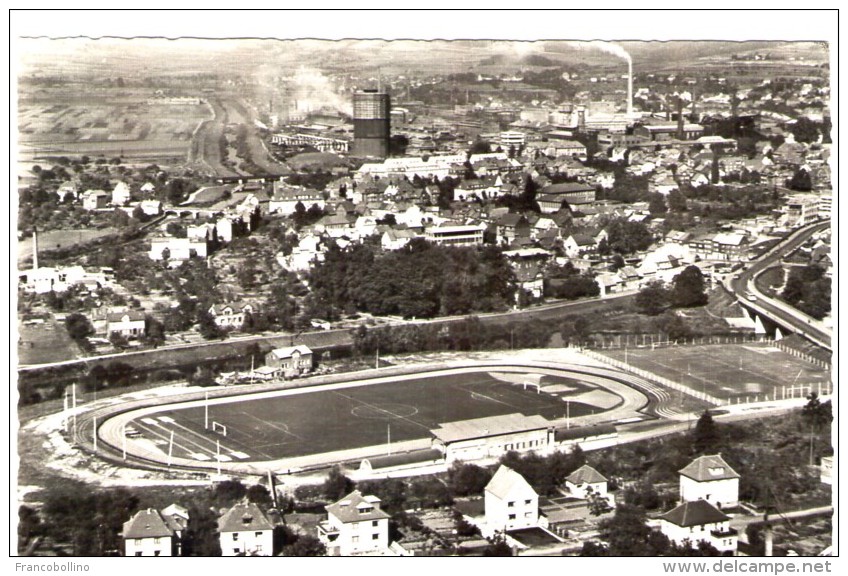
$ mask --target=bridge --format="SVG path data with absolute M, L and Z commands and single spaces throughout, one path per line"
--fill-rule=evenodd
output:
M 800 228 L 767 252 L 746 269 L 737 274 L 725 283 L 726 288 L 735 295 L 740 303 L 754 321 L 758 330 L 763 332 L 778 331 L 782 334 L 789 332 L 797 334 L 832 352 L 832 328 L 787 304 L 763 293 L 757 289 L 755 281 L 758 276 L 770 267 L 780 263 L 783 258 L 800 246 L 815 234 L 829 228 L 831 223 L 827 221 Z

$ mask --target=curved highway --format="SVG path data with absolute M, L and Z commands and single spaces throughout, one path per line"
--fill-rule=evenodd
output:
M 770 267 L 780 263 L 782 259 L 803 244 L 815 234 L 830 227 L 831 223 L 827 221 L 798 229 L 750 265 L 732 278 L 726 285 L 745 306 L 766 317 L 821 346 L 832 352 L 832 331 L 818 321 L 785 303 L 761 293 L 755 286 L 755 277 Z M 750 293 L 754 298 L 746 295 Z

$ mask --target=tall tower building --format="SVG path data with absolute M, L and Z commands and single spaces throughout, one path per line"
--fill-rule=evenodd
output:
M 353 114 L 354 132 L 353 155 L 361 157 L 369 157 L 386 158 L 389 153 L 390 131 L 390 96 L 373 88 L 353 93 Z

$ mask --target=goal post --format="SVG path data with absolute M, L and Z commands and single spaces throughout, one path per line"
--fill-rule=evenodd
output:
M 537 394 L 540 394 L 541 390 L 541 386 L 539 383 L 530 381 L 524 381 L 523 384 L 523 389 L 526 390 L 528 386 L 535 388 L 537 392 Z
M 226 437 L 227 435 L 227 428 L 226 426 L 215 421 L 212 421 L 212 429 L 213 433 L 217 433 L 222 435 Z

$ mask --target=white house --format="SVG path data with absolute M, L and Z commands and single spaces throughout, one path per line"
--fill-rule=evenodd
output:
M 519 474 L 508 467 L 501 465 L 485 489 L 485 507 L 486 529 L 491 535 L 496 532 L 512 530 L 537 526 L 539 519 L 539 499 L 538 495 L 529 483 Z
M 729 526 L 730 517 L 704 499 L 690 502 L 685 502 L 660 517 L 659 527 L 661 532 L 671 540 L 680 545 L 687 541 L 695 548 L 701 540 L 709 543 L 721 552 L 735 552 L 737 548 L 738 538 L 737 530 Z
M 605 496 L 607 495 L 608 480 L 596 470 L 588 465 L 583 465 L 567 477 L 565 484 L 568 491 L 577 498 L 586 499 L 590 493 Z
M 308 372 L 312 369 L 313 354 L 311 349 L 304 345 L 276 349 L 267 353 L 265 359 L 266 365 L 280 370 L 285 374 L 301 374 Z
M 239 503 L 228 510 L 218 521 L 218 529 L 222 556 L 273 556 L 273 525 L 257 505 L 252 503 Z
M 323 209 L 325 205 L 325 201 L 322 193 L 316 190 L 300 187 L 295 187 L 276 182 L 274 184 L 274 194 L 270 200 L 268 209 L 270 213 L 277 213 L 285 215 L 289 215 L 295 213 L 297 204 L 300 203 L 308 211 L 314 204 Z
M 107 314 L 107 338 L 113 334 L 117 334 L 129 338 L 143 336 L 145 329 L 145 316 L 143 312 L 135 310 L 130 310 L 122 312 L 115 312 Z
M 111 196 L 111 203 L 116 206 L 123 206 L 129 203 L 131 197 L 130 190 L 127 184 L 123 182 L 118 182 L 118 183 L 113 190 Z
M 186 260 L 194 256 L 205 258 L 207 255 L 207 241 L 188 238 L 164 237 L 160 237 L 151 239 L 151 249 L 148 256 L 153 260 L 163 260 L 163 252 L 167 249 L 168 260 Z
M 158 200 L 144 200 L 138 203 L 145 215 L 154 216 L 158 216 L 162 211 L 162 202 Z
M 680 498 L 682 502 L 689 502 L 704 500 L 720 508 L 734 507 L 738 505 L 739 481 L 740 475 L 736 472 L 718 455 L 706 455 L 698 458 L 679 471 L 680 477 Z
M 83 209 L 91 211 L 106 208 L 110 198 L 110 194 L 102 190 L 88 190 L 81 195 L 82 199 Z
M 415 234 L 411 230 L 405 229 L 390 229 L 385 231 L 381 237 L 381 245 L 384 250 L 399 250 L 408 244 L 410 240 L 414 238 Z
M 317 528 L 318 537 L 326 547 L 328 556 L 389 555 L 389 515 L 380 508 L 380 499 L 375 496 L 363 496 L 357 489 L 334 504 L 326 506 L 327 520 L 319 524 Z
M 213 304 L 208 310 L 209 314 L 212 316 L 216 325 L 221 328 L 241 328 L 245 321 L 246 314 L 253 314 L 254 310 L 252 304 Z
M 172 505 L 160 512 L 151 508 L 139 511 L 131 519 L 124 523 L 121 535 L 124 541 L 124 556 L 176 556 L 180 554 L 180 539 L 188 521 L 188 513 L 184 508 Z

